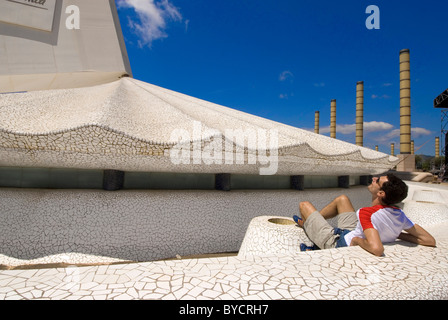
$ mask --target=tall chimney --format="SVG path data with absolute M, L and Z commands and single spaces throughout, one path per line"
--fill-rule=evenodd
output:
M 317 134 L 319 134 L 319 125 L 320 113 L 321 112 L 317 111 L 315 113 L 315 119 L 314 132 Z
M 398 157 L 400 161 L 397 165 L 397 171 L 411 172 L 415 171 L 415 156 L 412 152 L 411 147 L 411 97 L 410 64 L 410 53 L 409 49 L 404 49 L 400 51 L 399 59 L 400 63 L 400 151 Z
M 378 146 L 377 144 L 375 147 L 376 152 L 377 151 L 379 151 Z
M 411 95 L 410 72 L 410 53 L 409 49 L 404 49 L 400 51 L 400 154 L 411 154 Z
M 337 100 L 333 99 L 331 101 L 331 106 L 330 125 L 330 137 L 332 138 L 336 138 L 336 101 Z
M 435 156 L 436 158 L 440 157 L 440 152 L 439 137 L 436 137 L 435 140 Z
M 364 83 L 363 81 L 359 81 L 357 82 L 356 93 L 356 145 L 361 146 L 363 146 L 363 120 L 364 98 Z
M 391 155 L 394 156 L 395 156 L 394 143 L 391 143 Z

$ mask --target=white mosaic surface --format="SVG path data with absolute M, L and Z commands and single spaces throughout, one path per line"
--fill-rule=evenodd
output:
M 0 95 L 0 166 L 100 169 L 113 169 L 127 171 L 168 172 L 248 173 L 257 174 L 267 166 L 260 162 L 250 165 L 247 156 L 263 152 L 270 147 L 270 139 L 253 150 L 247 143 L 239 142 L 225 130 L 263 130 L 268 133 L 278 129 L 278 174 L 362 175 L 382 173 L 395 165 L 399 158 L 372 150 L 258 117 L 168 90 L 130 78 L 125 78 L 112 83 L 92 87 Z M 189 134 L 189 147 L 195 149 L 195 128 L 200 124 L 199 135 L 202 139 L 201 150 L 215 151 L 213 141 L 218 141 L 225 160 L 225 142 L 230 141 L 235 152 L 245 152 L 244 165 L 238 165 L 235 160 L 231 166 L 221 161 L 211 164 L 195 164 L 192 152 L 189 165 L 172 164 L 169 151 L 179 142 L 179 137 L 172 135 L 174 130 L 183 130 Z
M 237 256 L 244 257 L 248 256 L 273 255 L 280 254 L 284 255 L 293 254 L 300 252 L 300 244 L 305 242 L 308 246 L 313 244 L 306 235 L 302 228 L 298 227 L 295 223 L 292 218 L 289 218 L 277 216 L 260 216 L 251 220 L 246 232 L 245 236 Z
M 224 252 L 238 252 L 249 224 L 254 217 L 275 214 L 280 216 L 289 217 L 298 212 L 298 203 L 306 199 L 323 206 L 327 201 L 345 193 L 351 196 L 355 206 L 364 206 L 371 200 L 365 187 L 354 187 L 350 189 L 336 189 L 295 191 L 291 190 L 265 191 L 233 191 L 229 192 L 211 191 L 126 191 L 110 192 L 98 190 L 48 190 L 26 189 L 0 189 L 0 264 L 15 266 L 25 264 L 66 263 L 90 263 L 93 257 L 102 262 L 131 261 L 150 261 L 189 255 Z
M 440 224 L 448 223 L 448 188 L 445 186 L 423 184 L 407 181 L 406 182 L 409 188 L 408 197 L 403 202 L 405 212 L 414 222 L 426 227 L 436 226 Z
M 0 299 L 102 299 L 142 299 L 187 300 L 300 299 L 345 299 L 349 300 L 366 299 L 436 299 L 448 299 L 448 210 L 439 212 L 414 211 L 409 215 L 415 222 L 420 223 L 437 238 L 437 248 L 419 246 L 400 241 L 385 246 L 385 256 L 375 257 L 359 247 L 352 247 L 306 252 L 284 253 L 242 257 L 238 256 L 211 258 L 176 260 L 96 266 L 21 270 L 0 270 Z M 404 201 L 405 210 L 413 208 L 413 193 L 422 189 L 422 184 L 410 183 L 410 196 Z M 443 197 L 432 196 L 447 204 L 446 189 L 430 187 L 432 191 L 439 192 Z M 437 213 L 439 218 L 425 220 L 432 213 Z M 423 185 L 424 191 L 429 189 Z M 288 206 L 282 198 L 284 206 Z
M 409 247 L 401 245 L 386 246 L 386 257 L 375 257 L 358 247 L 336 249 L 299 253 L 293 256 L 233 257 L 194 259 L 120 265 L 29 270 L 18 270 L 0 271 L 0 299 L 122 299 L 209 300 L 261 299 L 265 300 L 282 299 L 350 299 L 448 299 L 448 267 L 448 241 L 438 243 L 438 248 L 416 247 Z

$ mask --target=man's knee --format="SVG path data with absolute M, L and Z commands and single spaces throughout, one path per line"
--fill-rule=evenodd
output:
M 351 207 L 352 205 L 351 201 L 349 197 L 345 195 L 340 195 L 335 199 L 336 203 L 339 208 L 343 208 L 349 206 Z
M 302 215 L 305 215 L 305 218 L 315 211 L 316 211 L 315 207 L 313 206 L 311 202 L 307 201 L 304 201 L 299 203 L 299 208 Z
M 301 210 L 306 208 L 310 206 L 311 205 L 313 205 L 308 201 L 303 201 L 299 203 L 299 209 Z
M 355 211 L 352 204 L 350 198 L 345 195 L 341 195 L 336 198 L 335 201 L 338 213 L 351 212 Z
M 345 203 L 350 202 L 350 199 L 345 195 L 341 195 L 337 197 L 336 200 L 337 201 L 341 203 Z

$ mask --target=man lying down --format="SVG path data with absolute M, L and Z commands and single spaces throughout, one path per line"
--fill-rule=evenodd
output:
M 311 203 L 306 201 L 299 204 L 301 217 L 296 215 L 292 218 L 299 226 L 303 228 L 309 239 L 313 242 L 315 246 L 309 247 L 302 243 L 299 248 L 303 251 L 353 246 L 359 246 L 377 256 L 383 255 L 384 250 L 383 243 L 394 242 L 397 238 L 403 240 L 422 245 L 436 247 L 436 240 L 424 229 L 410 220 L 401 209 L 392 206 L 407 198 L 408 186 L 400 179 L 391 173 L 378 178 L 374 177 L 368 188 L 372 196 L 372 202 L 370 207 L 361 208 L 356 213 L 348 196 L 342 195 L 336 198 L 319 212 Z M 336 228 L 332 227 L 326 220 L 338 216 Z

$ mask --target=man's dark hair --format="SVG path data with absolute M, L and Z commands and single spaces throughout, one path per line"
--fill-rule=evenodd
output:
M 408 186 L 399 178 L 392 174 L 387 174 L 387 181 L 382 184 L 381 190 L 385 192 L 385 197 L 382 199 L 385 204 L 389 205 L 396 204 L 400 202 L 406 198 L 408 193 Z

